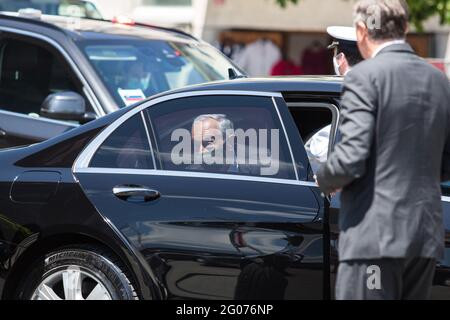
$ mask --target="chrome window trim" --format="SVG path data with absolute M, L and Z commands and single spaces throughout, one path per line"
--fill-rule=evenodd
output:
M 75 128 L 80 126 L 79 124 L 68 121 L 55 120 L 53 119 L 42 117 L 33 117 L 26 114 L 15 112 L 0 109 L 0 114 L 2 114 L 9 115 L 26 119 L 38 120 L 49 123 L 57 124 L 65 126 L 67 126 Z
M 313 182 L 299 180 L 297 171 L 295 165 L 295 161 L 290 143 L 285 126 L 274 97 L 282 98 L 282 95 L 278 93 L 246 91 L 231 91 L 221 90 L 219 91 L 205 91 L 189 92 L 173 94 L 148 101 L 139 106 L 131 110 L 111 124 L 94 139 L 81 153 L 75 162 L 72 170 L 74 174 L 79 173 L 118 174 L 127 175 L 125 174 L 137 175 L 158 176 L 199 178 L 238 181 L 245 181 L 265 183 L 282 184 L 311 187 L 317 188 L 317 184 Z M 296 176 L 296 180 L 248 176 L 211 173 L 162 170 L 154 169 L 150 170 L 146 169 L 126 169 L 104 168 L 95 168 L 89 167 L 92 158 L 103 143 L 114 131 L 126 121 L 137 114 L 140 113 L 148 135 L 149 133 L 148 128 L 145 121 L 144 110 L 153 106 L 164 102 L 187 97 L 206 96 L 213 96 L 215 95 L 257 96 L 267 97 L 271 98 L 283 128 L 291 154 L 291 158 L 295 169 Z M 148 136 L 153 155 L 153 146 L 149 135 Z
M 442 201 L 445 202 L 449 202 L 450 204 L 450 197 L 448 196 L 442 196 Z
M 287 104 L 288 108 L 300 108 L 304 107 L 319 108 L 324 108 L 329 109 L 332 113 L 332 132 L 333 134 L 329 144 L 329 154 L 331 153 L 335 145 L 338 128 L 339 127 L 340 115 L 339 109 L 336 105 L 332 103 L 320 102 L 292 102 Z M 302 141 L 306 144 L 307 141 Z
M 83 87 L 83 91 L 97 114 L 101 116 L 107 115 L 106 114 L 97 98 L 94 93 L 88 82 L 76 64 L 64 48 L 57 42 L 51 38 L 44 35 L 28 31 L 12 28 L 10 27 L 0 26 L 0 31 L 3 31 L 22 35 L 42 40 L 46 42 L 58 50 L 64 57 L 78 77 L 82 83 Z
M 299 179 L 299 177 L 295 160 L 289 137 L 282 118 L 278 106 L 274 97 L 272 97 L 272 101 L 276 110 L 278 117 L 281 123 L 282 127 L 288 146 L 292 162 L 293 167 L 294 169 L 295 175 L 297 182 Z
M 142 119 L 146 134 L 146 136 L 148 140 L 149 146 L 151 150 L 150 150 L 152 157 L 153 164 L 153 168 L 155 169 L 157 168 L 156 163 L 153 146 L 147 124 L 144 113 L 143 111 L 140 112 L 141 116 L 141 120 Z
M 86 173 L 109 174 L 134 175 L 176 177 L 195 178 L 212 179 L 225 180 L 242 181 L 257 182 L 279 184 L 284 184 L 300 186 L 314 187 L 318 187 L 316 183 L 312 182 L 295 180 L 258 177 L 250 176 L 234 175 L 210 173 L 180 171 L 158 170 L 134 169 L 122 169 L 100 168 L 80 168 L 75 171 L 75 173 Z
M 204 91 L 200 91 L 186 92 L 170 94 L 147 101 L 129 111 L 111 124 L 92 140 L 88 145 L 79 155 L 74 163 L 72 171 L 76 173 L 79 169 L 88 168 L 92 158 L 97 150 L 112 132 L 113 132 L 126 121 L 138 113 L 155 105 L 165 102 L 178 99 L 190 97 L 206 96 L 223 95 L 248 96 L 277 97 L 283 98 L 282 97 L 281 93 L 248 91 L 216 90 L 209 90 Z

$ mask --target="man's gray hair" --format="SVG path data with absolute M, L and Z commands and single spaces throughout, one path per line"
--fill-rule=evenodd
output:
M 193 123 L 193 127 L 199 122 L 203 122 L 203 121 L 211 119 L 217 121 L 219 124 L 219 128 L 223 134 L 224 137 L 229 138 L 227 137 L 226 136 L 227 130 L 234 130 L 234 126 L 232 121 L 228 119 L 226 115 L 222 114 L 204 114 L 206 115 L 201 115 L 196 118 Z
M 354 12 L 354 21 L 355 25 L 359 22 L 363 22 L 368 28 L 369 37 L 373 40 L 380 40 L 403 39 L 405 38 L 408 28 L 409 14 L 409 8 L 407 2 L 404 0 L 361 0 L 355 5 Z

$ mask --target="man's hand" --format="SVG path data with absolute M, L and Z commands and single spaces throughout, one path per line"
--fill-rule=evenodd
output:
M 330 193 L 330 196 L 333 197 L 338 193 L 343 191 L 342 190 L 341 188 L 340 190 L 336 190 Z M 314 179 L 318 187 L 320 188 L 320 184 L 319 183 L 316 175 L 314 175 Z

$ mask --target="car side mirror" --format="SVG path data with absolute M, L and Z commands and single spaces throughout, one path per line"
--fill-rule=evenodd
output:
M 77 93 L 68 91 L 69 92 L 62 92 L 51 94 L 45 99 L 41 106 L 40 115 L 48 118 L 57 120 L 74 121 L 78 121 L 82 123 L 88 122 L 86 110 L 85 101 L 83 97 Z

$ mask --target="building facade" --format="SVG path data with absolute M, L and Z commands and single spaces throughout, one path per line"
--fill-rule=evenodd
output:
M 315 46 L 325 47 L 331 40 L 325 32 L 326 28 L 331 25 L 352 26 L 352 9 L 356 0 L 300 0 L 298 5 L 290 4 L 284 9 L 277 5 L 275 0 L 129 0 L 125 1 L 95 0 L 105 16 L 126 15 L 143 22 L 181 28 L 219 47 L 236 44 L 244 46 L 263 38 L 269 39 L 275 43 L 286 58 L 301 65 L 305 52 Z M 432 18 L 425 25 L 427 33 L 419 34 L 412 30 L 408 40 L 419 54 L 424 57 L 450 61 L 450 43 L 449 39 L 450 27 L 439 25 L 439 18 Z

